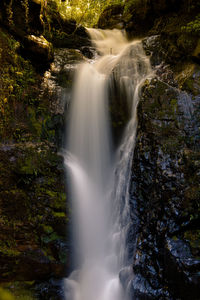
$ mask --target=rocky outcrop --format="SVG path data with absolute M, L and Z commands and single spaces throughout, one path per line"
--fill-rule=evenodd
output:
M 199 66 L 194 64 L 187 67 L 190 72 L 183 78 L 179 73 L 178 82 L 174 80 L 172 71 L 165 67 L 161 66 L 157 68 L 158 77 L 146 82 L 143 88 L 138 109 L 138 116 L 139 122 L 133 162 L 132 193 L 131 206 L 135 208 L 139 226 L 137 232 L 137 242 L 133 265 L 134 277 L 129 284 L 129 292 L 134 295 L 134 299 L 181 299 L 186 300 L 199 298 L 198 288 L 200 283 L 199 272 L 200 268 L 199 255 L 199 177 L 199 153 L 200 97 Z M 182 78 L 182 86 L 180 82 L 180 78 Z
M 54 53 L 52 44 L 46 40 L 43 36 L 28 35 L 24 37 L 23 49 L 22 47 L 21 52 L 25 55 L 23 56 L 27 56 L 33 60 L 31 61 L 36 61 L 38 66 L 39 65 L 40 65 L 40 69 L 45 68 L 48 63 L 53 61 Z
M 84 58 L 79 50 L 55 49 L 55 58 L 49 69 L 43 76 L 37 73 L 31 63 L 20 55 L 19 44 L 6 30 L 0 29 L 0 61 L 1 65 L 0 74 L 0 139 L 0 210 L 1 214 L 0 221 L 0 262 L 1 284 L 12 289 L 12 293 L 20 296 L 28 294 L 29 298 L 32 294 L 37 299 L 62 299 L 61 279 L 66 276 L 70 269 L 69 253 L 71 249 L 69 238 L 70 219 L 64 183 L 65 177 L 61 149 L 64 143 L 65 114 L 71 98 L 72 81 L 77 64 Z M 28 287 L 25 282 L 29 282 Z

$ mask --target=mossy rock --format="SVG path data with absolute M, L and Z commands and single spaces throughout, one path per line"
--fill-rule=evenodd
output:
M 24 50 L 26 55 L 30 56 L 39 63 L 38 57 L 40 57 L 41 63 L 42 64 L 48 63 L 52 61 L 53 59 L 53 48 L 52 44 L 45 39 L 42 35 L 38 37 L 38 36 L 33 35 L 29 35 L 24 37 Z
M 2 258 L 1 267 L 2 280 L 4 281 L 18 278 L 20 280 L 47 279 L 51 276 L 60 277 L 64 276 L 66 265 L 68 262 L 67 254 L 63 259 L 63 249 L 67 252 L 66 239 L 67 241 L 67 224 L 69 221 L 66 211 L 66 197 L 64 185 L 64 175 L 62 167 L 62 158 L 55 153 L 56 149 L 48 144 L 39 144 L 35 145 L 31 143 L 27 144 L 22 143 L 11 147 L 1 147 L 1 171 L 0 182 L 1 186 L 0 201 L 1 212 L 0 225 L 1 239 L 0 250 Z M 34 272 L 30 270 L 30 265 L 34 265 Z M 2 181 L 3 177 L 7 185 Z M 9 188 L 12 184 L 12 189 Z

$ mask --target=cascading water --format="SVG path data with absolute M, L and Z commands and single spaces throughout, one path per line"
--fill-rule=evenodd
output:
M 72 210 L 74 217 L 74 240 L 77 251 L 75 259 L 78 263 L 79 270 L 72 273 L 70 277 L 65 280 L 65 299 L 70 300 L 122 300 L 125 296 L 119 277 L 120 271 L 129 264 L 129 252 L 126 246 L 126 239 L 130 224 L 129 191 L 131 167 L 137 123 L 136 116 L 136 109 L 141 85 L 152 73 L 149 60 L 145 55 L 141 43 L 137 41 L 129 43 L 121 31 L 117 30 L 105 30 L 89 29 L 89 33 L 101 56 L 94 61 L 83 63 L 78 69 L 71 109 L 67 151 L 65 155 L 65 163 L 71 179 Z M 109 86 L 112 82 L 110 79 L 114 68 L 117 80 L 124 91 L 124 105 L 128 105 L 132 116 L 126 128 L 120 145 L 117 151 L 113 151 L 108 110 L 109 102 Z

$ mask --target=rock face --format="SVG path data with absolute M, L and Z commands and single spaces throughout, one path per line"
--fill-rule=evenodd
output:
M 200 135 L 200 78 L 199 55 L 199 32 L 191 34 L 184 29 L 191 21 L 195 19 L 200 10 L 200 5 L 193 0 L 189 5 L 187 1 L 126 1 L 124 10 L 120 18 L 130 37 L 149 35 L 143 41 L 143 45 L 146 52 L 150 57 L 151 63 L 155 70 L 155 78 L 144 83 L 138 108 L 138 129 L 133 164 L 131 195 L 131 201 L 132 229 L 137 237 L 132 267 L 125 268 L 120 273 L 120 279 L 123 285 L 128 291 L 131 299 L 141 300 L 146 299 L 181 299 L 186 300 L 199 299 L 200 269 L 199 251 L 200 247 L 199 223 L 200 219 L 199 203 L 200 195 L 199 185 Z M 111 108 L 111 114 L 115 115 L 116 103 L 118 110 L 116 120 L 118 135 L 129 117 L 126 105 L 121 106 L 123 102 L 118 89 L 119 85 L 117 70 L 113 70 L 112 79 L 113 85 L 112 90 L 114 102 Z M 104 28 L 113 28 L 118 23 L 118 16 L 110 22 L 106 18 L 106 9 L 100 18 L 99 27 Z M 129 235 L 127 244 L 130 248 L 135 241 Z M 107 10 L 115 18 L 114 7 Z
M 125 3 L 125 8 L 123 13 L 123 17 L 126 29 L 130 36 L 142 36 L 146 35 L 151 27 L 153 27 L 154 23 L 157 18 L 162 17 L 172 12 L 174 13 L 178 11 L 184 1 L 178 0 L 173 0 L 169 1 L 165 0 L 157 0 L 159 1 L 151 0 L 142 0 L 131 1 L 127 0 Z
M 62 290 L 62 279 L 70 271 L 71 265 L 69 258 L 71 247 L 69 240 L 70 216 L 68 204 L 66 197 L 64 168 L 61 150 L 64 144 L 65 116 L 71 97 L 73 79 L 77 64 L 85 59 L 80 50 L 64 49 L 56 49 L 54 60 L 49 69 L 42 75 L 37 73 L 31 63 L 20 55 L 19 49 L 20 45 L 6 30 L 0 29 L 0 92 L 0 170 L 0 255 L 0 282 L 6 287 L 10 288 L 15 295 L 21 297 L 29 291 L 28 298 L 33 296 L 37 299 L 63 299 Z M 37 47 L 37 42 L 44 44 L 43 37 L 35 42 L 35 36 L 31 35 L 31 47 Z
M 140 37 L 149 36 L 153 34 L 166 34 L 169 35 L 162 38 L 166 41 L 170 38 L 174 44 L 183 32 L 181 28 L 185 26 L 188 22 L 193 21 L 200 12 L 200 3 L 194 0 L 189 1 L 187 0 L 169 0 L 171 1 L 163 0 L 126 0 L 123 5 L 113 5 L 109 6 L 104 10 L 99 18 L 98 25 L 99 28 L 109 29 L 116 28 L 125 29 L 130 39 Z M 182 40 L 185 45 L 188 44 L 186 36 Z M 193 35 L 195 35 L 195 30 L 192 30 Z M 190 41 L 192 35 L 188 35 Z
M 59 49 L 55 51 L 55 59 L 49 71 L 46 71 L 44 77 L 37 73 L 31 63 L 19 55 L 19 43 L 5 30 L 0 29 L 0 61 L 1 65 L 0 74 L 0 139 L 0 210 L 1 214 L 0 221 L 0 263 L 1 283 L 10 287 L 9 281 L 19 281 L 19 287 L 26 281 L 32 281 L 30 286 L 23 289 L 30 290 L 39 299 L 49 299 L 55 295 L 55 299 L 61 299 L 61 280 L 69 270 L 70 266 L 68 255 L 70 251 L 69 236 L 66 229 L 70 227 L 70 220 L 64 183 L 65 177 L 62 157 L 59 153 L 63 143 L 65 120 L 64 116 L 70 97 L 72 79 L 75 69 L 75 65 L 84 58 L 80 51 Z M 18 293 L 22 297 L 22 289 Z M 13 290 L 17 290 L 17 283 Z
M 200 279 L 199 242 L 200 238 L 199 233 L 199 200 L 200 196 L 199 183 L 200 137 L 199 133 L 200 119 L 200 67 L 192 62 L 183 67 L 180 73 L 173 73 L 171 67 L 164 64 L 158 66 L 163 58 L 164 51 L 158 40 L 155 48 L 156 37 L 151 37 L 148 43 L 155 46 L 152 52 L 152 62 L 156 68 L 157 77 L 146 82 L 142 90 L 141 98 L 138 107 L 138 129 L 133 162 L 133 168 L 131 197 L 131 206 L 136 208 L 135 214 L 138 219 L 137 242 L 133 266 L 134 277 L 128 286 L 130 294 L 135 299 L 199 299 L 199 290 Z M 180 69 L 178 60 L 176 68 Z
M 61 278 L 65 273 L 65 265 L 67 253 L 65 226 L 66 226 L 67 218 L 65 208 L 65 195 L 63 177 L 62 159 L 57 156 L 55 148 L 47 143 L 21 143 L 8 145 L 1 144 L 0 148 L 1 156 L 1 176 L 0 180 L 1 188 L 0 196 L 1 218 L 0 226 L 1 230 L 0 258 L 1 277 L 1 281 L 20 280 L 40 280 L 49 279 L 51 276 Z
M 199 32 L 195 30 L 193 21 L 198 19 L 200 5 L 194 1 L 182 1 L 126 1 L 121 19 L 130 37 L 143 36 L 149 36 L 142 41 L 146 54 L 150 56 L 151 63 L 155 70 L 155 78 L 144 83 L 138 108 L 138 129 L 133 164 L 131 195 L 131 203 L 132 227 L 137 237 L 132 269 L 128 267 L 120 272 L 120 279 L 123 285 L 128 291 L 131 299 L 166 299 L 170 300 L 181 299 L 186 300 L 199 299 L 200 269 L 199 251 L 200 247 L 199 223 L 200 219 L 199 203 L 200 195 L 199 185 L 200 137 L 199 129 L 200 123 L 200 78 L 199 55 Z M 106 28 L 112 28 L 112 24 L 117 24 L 118 18 L 110 24 L 106 19 L 103 12 L 99 26 Z M 126 123 L 127 114 L 121 107 L 118 113 L 120 121 L 120 113 L 125 117 L 122 124 Z M 135 243 L 129 235 L 128 240 L 128 247 Z M 109 13 L 114 17 L 115 13 L 110 10 Z M 120 107 L 120 100 L 117 105 Z
M 1 139 L 0 148 L 0 209 L 1 213 L 0 224 L 0 265 L 1 281 L 6 282 L 12 280 L 48 280 L 51 276 L 61 278 L 65 273 L 69 248 L 66 241 L 66 226 L 68 221 L 66 209 L 66 197 L 64 185 L 64 173 L 61 156 L 57 154 L 58 148 L 61 144 L 57 132 L 64 126 L 63 118 L 59 119 L 60 115 L 56 111 L 52 112 L 49 97 L 41 95 L 41 76 L 36 73 L 32 65 L 18 54 L 19 45 L 8 32 L 0 30 L 1 67 L 0 85 L 1 89 L 0 104 L 1 110 L 0 135 Z

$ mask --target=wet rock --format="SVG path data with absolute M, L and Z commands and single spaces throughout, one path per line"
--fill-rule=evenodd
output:
M 171 69 L 162 63 L 156 68 L 156 72 L 160 79 L 156 78 L 146 82 L 142 90 L 138 111 L 139 122 L 133 162 L 132 189 L 132 196 L 137 202 L 137 215 L 140 224 L 137 229 L 137 241 L 133 267 L 135 276 L 132 280 L 130 290 L 137 299 L 198 299 L 199 272 L 198 245 L 198 219 L 199 211 L 197 202 L 199 190 L 198 186 L 199 176 L 197 159 L 199 132 L 197 128 L 200 124 L 199 111 L 199 96 L 195 96 L 198 86 L 198 66 L 189 65 L 188 72 L 179 74 L 172 73 Z M 158 43 L 157 36 L 150 41 L 152 45 Z M 185 91 L 178 90 L 178 85 L 185 88 Z M 187 84 L 187 77 L 191 84 Z M 152 56 L 154 51 L 152 46 Z
M 92 47 L 90 47 L 84 46 L 83 48 L 82 46 L 80 50 L 82 54 L 86 57 L 90 59 L 94 58 L 97 54 L 96 53 L 96 49 Z
M 165 256 L 166 266 L 164 270 L 166 278 L 168 279 L 169 285 L 173 291 L 174 297 L 181 297 L 181 299 L 190 299 L 191 295 L 193 299 L 198 299 L 198 289 L 200 277 L 199 277 L 198 273 L 194 274 L 194 269 L 189 271 L 187 264 L 199 266 L 198 261 L 193 258 L 188 244 L 180 239 L 175 240 L 171 240 L 167 239 Z
M 63 115 L 65 106 L 68 101 L 68 93 L 71 93 L 72 83 L 77 67 L 80 62 L 85 60 L 84 56 L 83 56 L 79 50 L 67 49 L 56 49 L 55 51 L 54 60 L 51 65 L 49 70 L 44 74 L 44 79 L 41 87 L 42 91 L 41 95 L 47 93 L 51 99 L 51 95 L 53 100 L 49 99 L 51 104 L 51 109 L 54 114 L 59 114 Z
M 146 279 L 141 275 L 137 274 L 134 278 L 129 286 L 129 292 L 132 296 L 133 294 L 134 299 L 140 300 L 144 300 L 163 299 L 168 299 L 164 294 L 161 288 L 157 290 L 152 288 Z
M 63 300 L 65 299 L 64 294 L 63 288 L 63 284 L 62 280 L 50 279 L 49 281 L 43 282 L 37 282 L 33 288 L 32 287 L 34 295 L 40 300 Z
M 110 75 L 108 84 L 109 84 L 108 96 L 109 98 L 109 106 L 112 128 L 113 136 L 115 145 L 117 145 L 127 124 L 131 117 L 131 106 L 133 94 L 132 95 L 131 89 L 126 88 L 134 84 L 133 73 L 133 67 L 132 60 L 136 54 L 131 46 L 127 51 L 121 58 L 117 65 L 115 66 Z
M 151 56 L 150 59 L 151 59 L 151 63 L 153 66 L 160 65 L 164 60 L 164 58 L 166 54 L 160 43 L 160 36 L 158 35 L 153 35 L 151 36 L 146 38 L 141 42 L 143 42 L 143 46 L 146 53 L 146 55 Z
M 42 136 L 46 139 L 49 135 L 49 133 L 54 132 L 54 137 L 53 142 L 59 147 L 63 147 L 64 142 L 65 120 L 65 112 L 67 111 L 70 104 L 72 93 L 72 84 L 77 68 L 78 64 L 86 59 L 79 50 L 69 49 L 56 49 L 55 51 L 54 60 L 51 65 L 49 70 L 45 72 L 41 86 L 40 99 L 48 99 L 49 109 L 51 113 L 45 121 L 43 125 L 43 129 Z
M 120 281 L 124 289 L 127 290 L 129 284 L 132 279 L 133 275 L 133 272 L 132 267 L 129 266 L 129 267 L 124 268 L 120 271 L 119 276 Z

